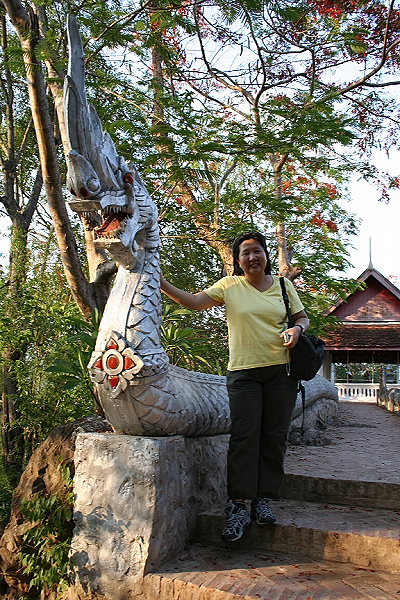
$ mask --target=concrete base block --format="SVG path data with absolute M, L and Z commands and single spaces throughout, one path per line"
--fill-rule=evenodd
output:
M 78 435 L 76 442 L 74 488 L 76 497 L 75 508 L 75 527 L 72 545 L 72 561 L 75 566 L 77 581 L 87 592 L 101 594 L 114 600 L 126 600 L 139 592 L 143 576 L 171 558 L 182 550 L 194 527 L 197 514 L 217 505 L 222 506 L 226 500 L 226 454 L 229 436 L 225 435 L 196 438 L 187 438 L 180 436 L 156 438 L 94 433 Z

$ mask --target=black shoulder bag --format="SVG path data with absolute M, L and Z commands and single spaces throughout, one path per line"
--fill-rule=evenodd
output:
M 315 377 L 323 362 L 324 356 L 324 342 L 315 336 L 302 333 L 301 334 L 295 347 L 291 349 L 290 374 L 299 380 L 310 380 Z M 289 328 L 294 326 L 294 324 L 291 312 L 289 298 L 286 291 L 284 277 L 279 277 L 282 292 L 282 296 L 285 304 L 288 320 L 288 324 Z
M 289 369 L 290 374 L 296 378 L 299 382 L 298 390 L 301 394 L 302 402 L 302 420 L 301 433 L 303 436 L 304 430 L 305 392 L 305 389 L 300 380 L 308 381 L 315 377 L 323 362 L 324 356 L 324 342 L 315 336 L 302 333 L 301 334 L 295 347 L 291 349 L 291 359 Z M 294 326 L 294 324 L 290 308 L 290 301 L 286 290 L 284 278 L 279 277 L 283 300 L 285 304 L 289 328 Z

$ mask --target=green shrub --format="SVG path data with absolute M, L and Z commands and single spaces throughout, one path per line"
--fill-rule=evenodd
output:
M 11 510 L 12 492 L 8 489 L 4 488 L 0 490 L 0 523 L 7 523 L 10 517 Z
M 19 558 L 23 567 L 23 573 L 29 577 L 29 589 L 35 588 L 39 591 L 53 591 L 62 592 L 70 583 L 72 574 L 69 559 L 71 545 L 73 525 L 72 521 L 73 505 L 72 479 L 68 468 L 60 465 L 66 486 L 66 493 L 62 496 L 52 495 L 47 497 L 36 493 L 31 500 L 22 499 L 21 510 L 28 522 L 22 537 L 23 545 Z

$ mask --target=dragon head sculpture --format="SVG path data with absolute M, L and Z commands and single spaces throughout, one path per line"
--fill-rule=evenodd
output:
M 80 36 L 75 17 L 69 16 L 67 26 L 69 46 L 70 50 L 68 72 L 65 83 L 64 98 L 68 148 L 66 152 L 67 172 L 66 184 L 69 191 L 75 198 L 68 203 L 72 210 L 83 215 L 98 224 L 94 229 L 95 244 L 109 250 L 114 259 L 128 269 L 134 269 L 136 244 L 144 228 L 154 223 L 157 218 L 157 212 L 153 202 L 147 202 L 147 209 L 143 205 L 139 206 L 138 198 L 149 197 L 139 176 L 134 167 L 130 167 L 117 152 L 113 141 L 108 133 L 103 131 L 102 125 L 95 109 L 88 104 L 85 86 L 84 53 Z

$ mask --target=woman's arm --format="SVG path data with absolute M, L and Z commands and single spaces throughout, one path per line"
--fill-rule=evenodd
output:
M 162 291 L 169 297 L 176 302 L 190 309 L 198 310 L 207 309 L 216 306 L 221 306 L 221 303 L 213 299 L 204 292 L 199 292 L 194 294 L 178 288 L 167 281 L 161 272 L 160 279 L 160 286 Z
M 309 320 L 306 312 L 303 310 L 296 313 L 292 316 L 294 323 L 293 327 L 289 328 L 284 333 L 290 334 L 290 340 L 282 345 L 286 346 L 284 347 L 292 348 L 296 345 L 299 338 L 302 332 L 307 330 L 309 326 Z M 284 334 L 282 332 L 281 336 L 282 338 Z
M 296 327 L 301 330 L 301 327 L 304 332 L 309 328 L 310 323 L 307 315 L 305 311 L 303 310 L 302 310 L 292 316 L 294 323 L 294 327 L 299 326 L 300 327 Z

